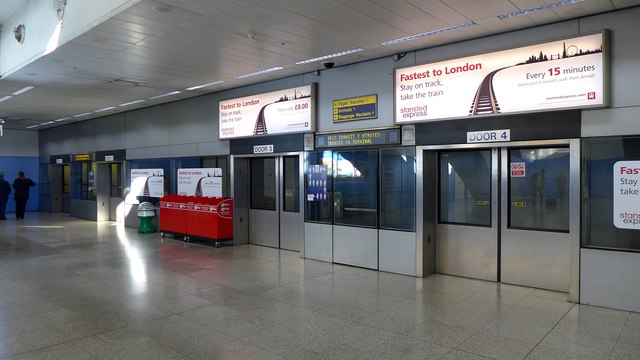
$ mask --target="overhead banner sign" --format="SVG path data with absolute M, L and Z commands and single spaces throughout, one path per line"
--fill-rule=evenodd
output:
M 335 100 L 333 102 L 333 123 L 358 120 L 373 119 L 378 118 L 377 111 L 378 98 L 377 94 L 370 95 L 350 98 Z
M 305 86 L 223 101 L 219 101 L 219 139 L 226 139 L 265 135 L 269 135 L 315 131 L 315 109 L 316 105 L 315 84 Z
M 640 161 L 617 161 L 613 167 L 613 223 L 618 228 L 640 230 Z
M 177 187 L 177 195 L 213 197 L 222 197 L 222 168 L 194 168 L 192 169 L 177 169 L 177 176 L 178 182 Z
M 400 135 L 400 129 L 395 128 L 393 129 L 387 129 L 360 131 L 335 133 L 336 134 L 316 134 L 316 148 L 342 147 L 367 146 L 377 145 L 375 146 L 400 144 L 401 140 Z
M 395 123 L 403 123 L 517 113 L 564 109 L 601 107 L 608 105 L 606 32 L 584 36 L 434 63 L 399 69 L 395 69 Z

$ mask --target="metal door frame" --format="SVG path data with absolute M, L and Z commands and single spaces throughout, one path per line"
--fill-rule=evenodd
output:
M 278 248 L 281 248 L 281 237 L 280 225 L 283 209 L 282 187 L 283 183 L 283 157 L 292 156 L 298 156 L 299 186 L 300 195 L 299 198 L 299 214 L 301 227 L 304 231 L 304 156 L 304 152 L 288 152 L 260 154 L 253 154 L 231 155 L 230 162 L 229 171 L 231 175 L 230 184 L 230 193 L 232 198 L 235 195 L 234 166 L 235 159 L 240 158 L 248 160 L 247 168 L 249 172 L 249 177 L 251 169 L 250 162 L 251 158 L 275 158 L 276 162 L 275 174 L 276 178 L 276 195 L 277 199 L 276 211 L 278 214 Z M 249 193 L 247 207 L 249 218 L 247 222 L 249 241 L 251 245 L 251 200 Z M 300 240 L 300 250 L 302 254 L 304 250 L 304 242 L 302 237 Z M 251 182 L 249 178 L 247 190 L 250 191 Z
M 457 150 L 490 149 L 499 153 L 497 157 L 500 162 L 499 168 L 500 182 L 497 183 L 498 172 L 492 174 L 492 192 L 496 182 L 498 189 L 492 196 L 492 201 L 495 201 L 495 197 L 501 194 L 499 207 L 495 212 L 492 206 L 492 228 L 496 225 L 498 258 L 501 256 L 500 240 L 504 233 L 513 230 L 508 228 L 507 218 L 508 214 L 507 207 L 508 203 L 507 192 L 508 171 L 506 153 L 509 148 L 532 147 L 568 146 L 570 150 L 570 167 L 568 195 L 569 217 L 569 232 L 568 237 L 570 242 L 569 257 L 568 292 L 570 301 L 579 301 L 580 236 L 580 158 L 581 154 L 580 147 L 580 139 L 557 139 L 553 140 L 518 141 L 510 142 L 467 144 L 435 145 L 417 146 L 418 152 L 449 150 Z M 433 205 L 437 213 L 439 206 L 439 197 L 436 197 L 436 201 Z M 421 189 L 422 192 L 429 191 L 437 192 L 437 189 Z M 494 226 L 493 220 L 499 213 L 499 218 Z M 436 235 L 436 250 L 438 247 L 438 240 Z M 420 224 L 424 219 L 417 219 Z M 418 176 L 424 176 L 421 171 Z M 429 204 L 422 204 L 422 206 L 429 206 Z M 492 164 L 492 169 L 496 165 Z M 496 155 L 492 155 L 493 159 Z

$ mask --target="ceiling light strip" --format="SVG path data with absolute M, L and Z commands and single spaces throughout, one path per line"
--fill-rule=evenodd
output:
M 91 114 L 91 112 L 88 112 L 84 113 L 72 116 L 75 118 L 77 118 L 89 115 Z
M 583 2 L 585 0 L 564 0 L 555 3 L 547 4 L 538 7 L 527 9 L 516 11 L 510 13 L 502 14 L 497 17 L 502 20 L 517 16 L 531 14 L 540 11 L 571 5 L 577 3 Z
M 59 122 L 64 121 L 70 119 L 70 117 L 66 117 L 62 118 L 54 120 L 54 122 Z
M 33 89 L 35 87 L 31 86 L 26 86 L 21 89 L 14 92 L 11 94 L 17 96 L 29 91 Z
M 13 97 L 14 96 L 8 95 L 6 96 L 5 96 L 1 98 L 0 97 L 0 102 L 6 101 L 7 100 Z
M 52 124 L 55 122 L 53 121 L 49 121 L 47 122 L 39 124 L 43 126 L 46 125 Z
M 134 100 L 136 101 L 127 102 L 122 104 L 117 105 L 120 107 L 123 107 L 139 103 L 146 101 L 142 99 L 138 100 Z
M 385 46 L 393 45 L 426 37 L 451 31 L 458 30 L 469 27 L 477 25 L 474 21 L 452 26 L 431 31 L 413 35 L 406 37 L 400 38 L 379 43 L 380 45 Z
M 149 98 L 151 100 L 152 100 L 169 96 L 174 95 L 180 94 L 182 92 L 180 91 L 173 91 L 171 92 L 159 95 L 154 96 Z
M 362 48 L 354 48 L 356 49 L 352 49 L 323 56 L 296 62 L 297 65 L 307 64 L 329 59 L 343 56 L 359 52 L 366 50 Z
M 114 109 L 116 107 L 114 106 L 109 106 L 111 107 L 107 107 L 100 109 L 92 111 L 95 113 L 98 113 Z
M 284 69 L 284 67 L 275 67 L 258 71 L 256 72 L 240 75 L 233 78 L 234 79 L 238 80 L 239 79 L 243 79 L 248 77 L 260 75 L 269 73 L 277 71 Z
M 37 127 L 38 127 L 41 125 L 39 124 L 35 125 L 33 125 L 25 127 L 28 129 L 31 129 Z
M 225 82 L 221 80 L 218 81 L 215 81 L 210 83 L 199 85 L 189 87 L 184 90 L 188 91 L 191 91 L 207 87 L 223 83 Z

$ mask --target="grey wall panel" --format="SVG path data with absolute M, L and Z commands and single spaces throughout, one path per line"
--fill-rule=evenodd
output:
M 0 139 L 0 156 L 39 156 L 39 133 L 34 131 L 8 130 L 4 130 L 3 135 Z
M 171 126 L 174 131 L 171 132 L 171 144 L 180 144 L 211 141 L 218 138 L 218 113 L 217 111 L 218 101 L 211 96 L 206 95 L 173 103 L 170 104 L 171 120 Z
M 611 106 L 615 108 L 619 107 L 636 106 L 640 103 L 637 90 L 637 85 L 640 81 L 640 73 L 638 69 L 638 55 L 640 51 L 640 43 L 637 36 L 640 31 L 638 23 L 640 16 L 640 6 L 626 10 L 583 19 L 580 23 L 582 32 L 599 31 L 603 29 L 612 29 L 612 33 L 610 45 L 611 53 Z
M 185 157 L 194 156 L 197 152 L 197 145 L 192 143 L 190 144 L 171 145 L 170 150 L 171 157 Z
M 130 148 L 126 150 L 126 158 L 127 160 L 134 159 L 142 159 L 146 158 L 146 149 L 144 148 Z
M 144 150 L 146 150 L 145 158 L 168 158 L 172 156 L 171 153 L 171 146 L 157 146 L 155 147 L 148 147 Z
M 90 220 L 97 221 L 97 216 L 96 201 L 81 200 L 75 199 L 71 199 L 70 210 L 71 210 L 70 215 L 74 217 Z
M 582 114 L 582 137 L 604 136 L 611 135 L 629 135 L 640 134 L 640 121 L 638 121 L 640 114 L 640 105 L 633 107 L 585 111 Z
M 110 116 L 96 119 L 91 121 L 95 127 L 95 150 L 99 151 L 106 150 L 124 149 L 126 146 L 125 138 L 123 135 L 126 130 L 126 114 L 115 114 Z
M 133 147 L 143 147 L 158 146 L 168 144 L 171 137 L 171 123 L 169 105 L 165 104 L 130 112 L 126 114 L 126 131 L 125 136 L 126 148 Z
M 378 230 L 376 229 L 333 225 L 333 256 L 334 262 L 362 267 L 372 269 L 378 269 Z
M 318 131 L 323 132 L 393 126 L 393 78 L 391 74 L 394 64 L 391 57 L 380 59 L 359 64 L 334 68 L 330 70 L 322 71 L 319 79 L 320 83 L 318 87 Z M 372 94 L 378 94 L 378 119 L 333 123 L 333 100 Z
M 580 284 L 581 294 L 580 303 L 637 312 L 640 312 L 640 288 L 637 283 L 640 276 L 640 254 L 636 253 L 610 251 L 590 249 L 581 249 L 581 279 Z
M 412 276 L 416 276 L 416 233 L 412 232 L 406 232 L 383 230 L 379 230 L 379 270 L 384 271 Z
M 326 224 L 310 223 L 304 222 L 304 252 L 303 256 L 308 259 L 318 260 L 320 261 L 331 262 L 333 261 L 332 232 L 332 225 Z
M 229 154 L 229 141 L 211 141 L 207 142 L 197 143 L 197 156 L 218 155 L 225 155 Z

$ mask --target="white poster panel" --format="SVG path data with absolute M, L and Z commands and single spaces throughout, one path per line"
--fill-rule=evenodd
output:
M 194 168 L 190 169 L 186 169 L 177 169 L 177 176 L 178 181 L 177 186 L 177 195 L 191 196 L 222 197 L 222 168 Z
M 315 131 L 315 86 L 309 85 L 300 87 L 228 100 L 219 102 L 219 139 L 227 139 L 241 137 L 249 137 L 259 135 L 267 135 Z
M 604 32 L 579 37 L 428 64 L 399 69 L 395 69 L 395 123 L 402 123 L 525 112 L 544 111 L 559 109 L 600 107 L 607 105 L 605 55 L 603 51 Z
M 640 161 L 617 161 L 613 167 L 613 223 L 618 228 L 640 230 Z
M 131 169 L 130 174 L 131 184 L 129 193 L 126 196 L 125 202 L 128 204 L 138 204 L 137 196 L 147 196 L 159 198 L 164 197 L 164 173 L 163 169 Z

